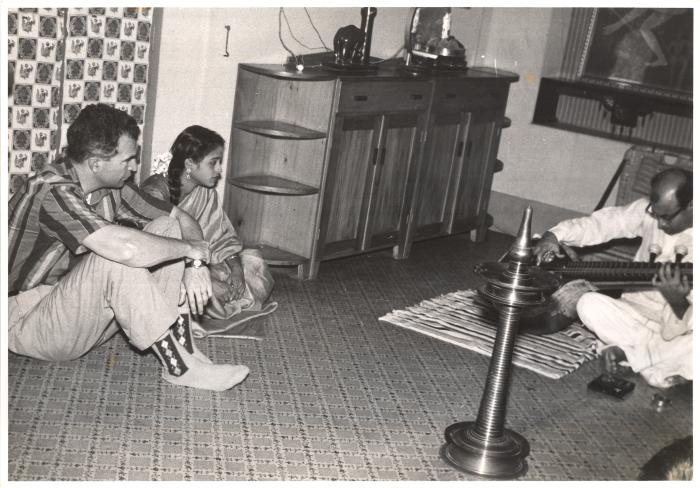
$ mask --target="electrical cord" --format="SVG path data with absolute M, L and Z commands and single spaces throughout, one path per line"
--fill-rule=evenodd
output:
M 293 32 L 289 21 L 283 7 L 280 7 L 278 17 L 278 36 L 283 47 L 296 61 L 299 64 L 303 64 L 303 55 L 295 55 L 289 47 L 285 43 L 282 37 L 282 18 L 284 18 L 290 36 L 301 46 L 307 49 L 314 50 L 324 49 L 328 52 L 332 52 L 325 43 L 314 23 L 307 8 L 305 6 L 303 9 L 312 27 L 319 39 L 323 47 L 309 47 L 298 39 L 296 37 Z M 392 56 L 384 60 L 368 64 L 372 65 L 377 65 L 390 60 L 398 58 L 401 52 L 407 48 L 404 46 L 400 46 Z
M 298 39 L 296 37 L 293 32 L 283 7 L 280 7 L 281 14 L 284 18 L 286 24 L 290 35 L 298 44 L 307 49 L 312 50 L 328 49 L 324 43 L 323 47 L 312 47 L 308 46 L 302 42 Z M 323 45 L 323 41 L 321 40 L 321 41 Z M 312 25 L 313 27 L 313 22 Z
M 304 7 L 304 10 L 307 16 L 312 27 L 316 33 L 324 48 L 328 51 L 330 51 L 331 50 L 327 47 L 320 34 L 313 22 L 309 13 L 306 7 Z
M 282 24 L 283 8 L 281 7 L 279 8 L 278 19 L 278 36 L 282 46 L 296 61 L 297 57 L 285 43 L 282 37 Z M 286 15 L 285 18 L 286 20 Z
M 392 59 L 400 57 L 399 54 L 407 48 L 404 46 L 402 46 L 390 57 L 386 59 Z

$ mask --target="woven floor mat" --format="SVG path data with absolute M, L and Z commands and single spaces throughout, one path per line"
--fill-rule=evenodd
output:
M 378 319 L 379 320 L 412 330 L 490 357 L 497 329 L 498 318 L 494 311 L 477 299 L 477 293 L 473 290 L 463 290 L 443 295 L 403 310 L 396 310 Z M 513 364 L 552 379 L 558 379 L 574 371 L 586 362 L 596 357 L 596 340 L 594 335 L 580 324 L 573 324 L 564 330 L 553 334 L 543 335 L 520 334 L 516 339 L 513 355 Z

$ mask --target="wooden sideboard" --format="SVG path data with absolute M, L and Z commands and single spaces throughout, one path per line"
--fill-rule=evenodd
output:
M 381 69 L 371 74 L 345 74 L 317 68 L 298 73 L 286 71 L 279 65 L 239 64 L 224 203 L 226 211 L 248 247 L 259 247 L 269 265 L 298 266 L 299 279 L 315 278 L 322 260 L 392 247 L 395 259 L 407 258 L 412 241 L 472 230 L 476 241 L 484 240 L 488 224 L 487 210 L 493 174 L 503 166 L 496 158 L 501 130 L 510 124 L 504 114 L 510 83 L 518 81 L 518 75 L 474 67 L 465 72 L 434 75 L 415 75 L 399 69 Z

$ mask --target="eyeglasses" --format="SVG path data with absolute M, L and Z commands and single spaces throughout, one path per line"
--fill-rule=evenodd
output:
M 655 213 L 652 208 L 652 204 L 650 202 L 644 211 L 655 219 L 669 223 L 678 216 L 681 212 L 685 210 L 685 207 L 680 208 L 680 209 L 673 213 L 668 215 L 660 215 Z

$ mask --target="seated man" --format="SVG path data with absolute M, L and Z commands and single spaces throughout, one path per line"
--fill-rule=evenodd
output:
M 9 349 L 15 353 L 49 361 L 65 361 L 77 358 L 109 339 L 120 327 L 134 346 L 140 350 L 152 349 L 163 364 L 163 378 L 174 384 L 219 391 L 231 388 L 245 379 L 249 371 L 246 366 L 215 365 L 194 346 L 189 328 L 189 314 L 180 315 L 178 307 L 188 298 L 191 311 L 201 314 L 212 292 L 210 276 L 206 266 L 210 253 L 199 226 L 191 217 L 174 206 L 142 194 L 133 183 L 125 183 L 137 166 L 137 143 L 139 129 L 134 119 L 120 110 L 99 104 L 85 107 L 68 130 L 65 158 L 54 163 L 33 177 L 14 195 L 9 204 L 9 312 L 8 335 Z
M 672 168 L 659 173 L 652 179 L 650 199 L 643 198 L 621 207 L 607 207 L 595 212 L 590 216 L 563 221 L 545 233 L 533 249 L 538 262 L 551 260 L 554 256 L 563 257 L 562 245 L 585 246 L 600 244 L 613 239 L 641 237 L 642 243 L 635 256 L 634 261 L 649 261 L 651 245 L 657 252 L 657 260 L 663 263 L 647 290 L 624 292 L 618 300 L 596 292 L 585 293 L 578 302 L 576 309 L 582 323 L 599 337 L 607 371 L 615 372 L 619 362 L 626 361 L 633 371 L 640 373 L 651 386 L 665 388 L 692 378 L 692 296 L 689 282 L 672 263 L 681 257 L 683 261 L 692 262 L 692 222 L 693 216 L 692 187 L 692 173 L 683 169 Z M 688 252 L 683 257 L 681 250 Z

